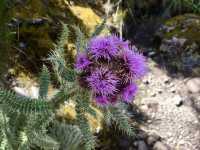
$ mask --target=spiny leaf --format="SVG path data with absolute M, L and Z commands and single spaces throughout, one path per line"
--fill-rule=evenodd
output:
M 76 42 L 75 46 L 76 44 L 76 49 L 78 52 L 83 51 L 85 50 L 86 46 L 86 39 L 83 33 L 78 26 L 74 26 L 75 31 L 76 35 Z
M 47 67 L 45 66 L 43 66 L 42 72 L 40 76 L 40 81 L 39 96 L 42 98 L 46 98 L 47 97 L 48 89 L 50 82 L 50 75 Z
M 32 113 L 49 113 L 50 109 L 50 106 L 48 102 L 42 99 L 32 99 L 25 97 L 15 95 L 14 93 L 10 91 L 0 90 L 0 103 L 1 103 L 5 104 L 8 110 L 8 111 L 13 112 L 21 113 L 25 114 Z

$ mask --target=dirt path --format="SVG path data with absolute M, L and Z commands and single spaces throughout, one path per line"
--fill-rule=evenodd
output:
M 159 68 L 150 60 L 150 69 L 149 74 L 145 77 L 141 86 L 142 89 L 138 95 L 141 95 L 136 98 L 136 104 L 140 107 L 142 111 L 146 113 L 149 118 L 147 122 L 141 128 L 145 131 L 150 134 L 156 134 L 160 136 L 166 144 L 168 144 L 172 149 L 179 150 L 200 150 L 200 88 L 200 78 L 191 79 L 179 78 L 170 78 L 164 70 Z

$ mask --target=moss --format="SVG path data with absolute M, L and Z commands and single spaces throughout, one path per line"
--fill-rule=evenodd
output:
M 75 36 L 73 27 L 74 25 L 79 26 L 86 36 L 87 38 L 94 29 L 97 24 L 101 22 L 100 18 L 93 10 L 93 9 L 88 6 L 78 6 L 72 5 L 74 6 L 69 5 L 67 0 L 52 0 L 48 1 L 36 0 L 29 0 L 22 3 L 24 4 L 16 4 L 11 10 L 13 17 L 18 19 L 22 22 L 19 28 L 15 28 L 16 36 L 15 45 L 21 52 L 15 50 L 18 59 L 14 63 L 18 67 L 22 68 L 24 67 L 28 69 L 29 71 L 37 73 L 43 62 L 42 59 L 46 57 L 51 49 L 53 48 L 53 43 L 56 42 L 57 38 L 61 31 L 61 26 L 60 22 L 63 22 L 69 25 L 70 30 L 68 43 L 66 43 L 66 56 L 70 61 L 71 64 L 74 60 L 75 53 L 76 50 L 74 45 L 76 37 Z M 46 21 L 42 24 L 36 25 L 29 23 L 37 19 L 42 19 Z M 26 47 L 22 49 L 19 47 L 20 43 L 24 43 Z
M 29 0 L 27 1 L 23 4 L 23 6 L 20 4 L 19 4 L 14 7 L 13 7 L 12 11 L 15 17 L 20 18 L 26 19 L 37 18 L 44 17 L 48 14 L 46 14 L 46 10 L 41 0 Z
M 182 15 L 169 19 L 165 24 L 167 27 L 171 27 L 172 29 L 172 30 L 166 33 L 164 38 L 169 39 L 170 39 L 174 36 L 176 36 L 178 39 L 179 37 L 187 39 L 188 42 L 190 42 L 189 44 L 191 44 L 191 42 L 196 42 L 200 47 L 200 16 L 191 14 L 184 14 L 186 15 Z
M 199 52 L 200 46 L 200 17 L 199 15 L 189 14 L 185 14 L 183 15 L 177 16 L 170 19 L 165 22 L 165 26 L 164 30 L 159 31 L 159 34 L 163 43 L 162 43 L 160 48 L 160 52 L 163 52 L 163 58 L 166 59 L 168 69 L 173 71 L 173 70 L 177 72 L 178 71 L 182 73 L 183 75 L 188 76 L 199 76 L 199 68 L 200 50 Z M 182 43 L 181 45 L 181 41 L 185 41 Z M 173 39 L 177 39 L 177 41 L 175 40 Z

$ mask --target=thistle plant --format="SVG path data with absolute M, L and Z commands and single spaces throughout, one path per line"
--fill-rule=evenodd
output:
M 131 136 L 135 135 L 126 109 L 126 103 L 130 103 L 133 99 L 137 91 L 136 81 L 146 74 L 147 70 L 145 60 L 142 54 L 138 53 L 136 48 L 130 46 L 129 42 L 123 40 L 114 35 L 110 36 L 97 36 L 101 32 L 105 24 L 105 20 L 95 30 L 88 42 L 84 35 L 78 27 L 74 27 L 77 37 L 76 47 L 78 51 L 74 65 L 68 64 L 67 58 L 65 58 L 65 51 L 64 47 L 68 37 L 68 27 L 64 24 L 62 33 L 54 48 L 51 52 L 47 60 L 51 62 L 52 69 L 51 73 L 47 67 L 43 67 L 39 80 L 39 94 L 38 98 L 32 98 L 19 95 L 15 92 L 1 89 L 0 94 L 0 149 L 21 150 L 27 149 L 50 150 L 90 150 L 95 149 L 95 137 L 91 128 L 90 122 L 90 118 L 102 118 L 101 122 L 104 122 L 108 128 L 114 125 L 124 134 Z M 60 106 L 69 103 L 74 107 L 67 107 L 73 109 L 73 119 L 67 119 L 71 116 L 60 118 L 57 113 Z M 59 92 L 50 99 L 48 99 L 48 89 L 51 79 L 51 75 L 55 81 Z M 101 117 L 96 116 L 101 113 Z

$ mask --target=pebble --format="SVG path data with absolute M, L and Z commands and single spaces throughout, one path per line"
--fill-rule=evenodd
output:
M 160 140 L 161 139 L 160 136 L 156 135 L 150 135 L 147 139 L 147 144 L 149 145 L 153 145 L 155 142 Z
M 176 106 L 180 106 L 183 102 L 181 96 L 177 95 L 175 97 L 174 95 L 173 101 L 174 99 L 174 103 Z
M 194 93 L 199 93 L 200 91 L 200 78 L 192 78 L 194 79 L 189 79 L 191 80 L 187 81 L 186 85 L 189 92 Z
M 159 91 L 158 89 L 158 93 L 161 94 L 164 92 L 160 89 Z
M 164 81 L 165 84 L 169 84 L 170 82 L 170 78 L 166 78 Z
M 138 150 L 148 150 L 148 148 L 145 142 L 143 141 L 138 141 Z
M 154 144 L 153 149 L 154 150 L 170 150 L 168 146 L 163 143 L 159 141 L 158 141 Z
M 176 90 L 173 86 L 170 90 L 171 93 L 176 93 Z
M 156 97 L 156 93 L 154 92 L 152 92 L 150 96 L 152 97 Z

